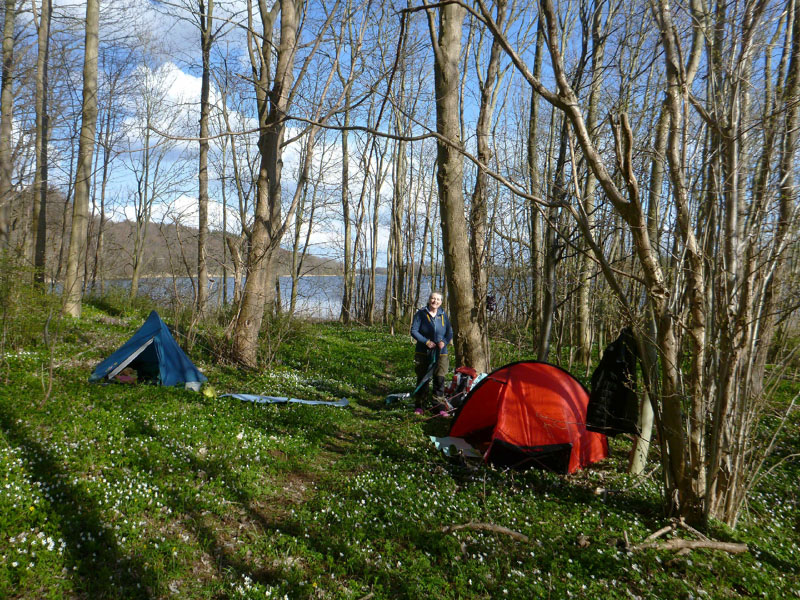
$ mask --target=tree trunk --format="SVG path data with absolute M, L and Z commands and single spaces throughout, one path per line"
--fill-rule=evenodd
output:
M 591 273 L 591 263 L 588 256 L 589 249 L 586 240 L 582 238 L 578 257 L 577 330 L 577 361 L 583 364 L 588 372 L 591 361 L 591 318 L 589 297 Z M 587 110 L 587 127 L 593 139 L 596 139 L 598 105 L 603 82 L 603 65 L 605 45 L 607 38 L 603 15 L 606 2 L 602 0 L 596 3 L 591 23 L 592 54 L 591 65 L 591 79 Z M 594 226 L 594 199 L 597 181 L 590 169 L 587 171 L 583 194 L 584 212 L 587 218 L 587 225 L 591 231 Z M 610 5 L 609 10 L 613 11 L 614 7 Z M 612 18 L 608 15 L 606 23 Z
M 82 287 L 81 266 L 84 262 L 87 239 L 89 190 L 92 167 L 97 113 L 97 87 L 99 31 L 99 0 L 87 0 L 86 11 L 82 114 L 71 231 L 66 274 L 64 284 L 64 313 L 78 318 L 81 313 L 81 297 Z
M 472 279 L 469 266 L 468 238 L 463 193 L 463 157 L 460 151 L 462 146 L 459 122 L 459 62 L 461 47 L 461 30 L 465 15 L 465 8 L 452 4 L 439 7 L 439 30 L 437 36 L 432 12 L 428 11 L 429 29 L 435 57 L 434 67 L 437 121 L 437 131 L 449 142 L 437 141 L 437 182 L 439 197 L 446 276 L 448 288 L 449 312 L 454 331 L 454 343 L 457 363 L 473 367 L 480 372 L 488 370 L 488 362 L 483 345 L 479 322 L 472 292 Z
M 488 208 L 487 172 L 479 166 L 477 172 L 470 210 L 470 264 L 478 331 L 481 337 L 482 351 L 488 367 L 490 356 L 486 302 L 488 291 L 486 260 Z M 501 48 L 499 40 L 493 39 L 485 77 L 482 84 L 478 118 L 476 127 L 477 157 L 481 164 L 488 165 L 491 159 L 489 144 L 490 129 L 496 102 L 498 87 L 502 79 L 499 75 Z M 503 28 L 506 18 L 506 0 L 498 0 L 496 4 L 498 27 Z
M 402 216 L 404 210 L 406 190 L 407 163 L 406 158 L 406 143 L 402 141 L 397 141 L 394 147 L 392 218 L 391 234 L 392 272 L 387 274 L 387 279 L 392 278 L 390 311 L 392 327 L 398 326 L 400 316 L 405 274 L 402 252 L 403 243 Z M 399 115 L 396 115 L 396 131 L 400 136 L 403 132 Z
M 210 53 L 212 42 L 212 31 L 214 0 L 198 0 L 198 11 L 202 60 L 202 74 L 200 107 L 199 178 L 198 211 L 197 300 L 197 313 L 201 318 L 206 312 L 208 300 L 208 272 L 206 258 L 206 248 L 208 232 L 208 182 L 209 122 L 210 104 L 209 100 L 210 88 Z
M 543 272 L 542 277 L 544 281 L 540 336 L 538 341 L 537 356 L 538 361 L 548 361 L 557 300 L 557 266 L 560 256 L 560 243 L 557 238 L 558 227 L 560 219 L 560 211 L 557 204 L 564 199 L 566 194 L 566 181 L 565 174 L 568 140 L 569 132 L 565 116 L 561 125 L 561 134 L 559 140 L 559 152 L 554 172 L 553 191 L 550 198 L 551 204 L 547 210 L 547 222 L 545 226 L 545 246 Z
M 32 216 L 34 277 L 37 282 L 43 283 L 45 278 L 46 243 L 46 212 L 48 189 L 48 142 L 49 122 L 47 98 L 48 92 L 48 67 L 51 14 L 51 0 L 42 0 L 37 32 L 38 36 L 37 45 L 38 45 L 35 90 L 36 122 L 35 154 L 36 158 L 36 169 L 33 186 L 33 212 Z
M 662 107 L 656 126 L 654 152 L 651 162 L 648 203 L 648 235 L 654 244 L 654 248 L 658 250 L 658 209 L 663 180 L 668 126 L 669 122 L 666 107 Z M 654 422 L 654 413 L 650 395 L 657 394 L 656 390 L 645 387 L 642 392 L 638 426 L 639 434 L 634 441 L 629 472 L 636 475 L 644 473 L 648 455 Z M 646 306 L 648 333 L 644 345 L 649 356 L 648 364 L 656 366 L 658 350 L 654 343 L 656 332 L 655 316 L 652 305 Z M 645 380 L 653 383 L 658 379 L 653 371 Z
M 9 237 L 10 233 L 9 208 L 12 198 L 12 183 L 13 165 L 11 143 L 14 93 L 13 88 L 14 34 L 16 15 L 16 0 L 5 0 L 5 8 L 2 50 L 2 81 L 0 91 L 0 252 L 8 250 L 10 241 Z
M 302 12 L 302 2 L 282 0 L 268 12 L 264 0 L 260 4 L 263 33 L 259 59 L 251 58 L 256 79 L 256 93 L 260 119 L 260 129 L 258 145 L 260 155 L 255 212 L 248 257 L 248 272 L 233 335 L 233 356 L 244 365 L 255 369 L 258 362 L 258 339 L 265 311 L 274 302 L 275 256 L 283 231 L 281 223 L 281 202 L 282 146 L 285 130 L 284 116 L 288 110 L 290 89 L 293 81 L 293 65 L 297 42 L 299 19 Z M 268 89 L 272 47 L 272 27 L 279 9 L 281 14 L 280 31 L 274 77 Z
M 353 253 L 352 227 L 350 214 L 349 191 L 349 166 L 348 127 L 350 123 L 350 94 L 349 89 L 345 96 L 344 121 L 341 141 L 342 165 L 341 197 L 344 238 L 343 281 L 343 292 L 340 319 L 345 324 L 349 324 L 352 318 L 353 297 L 355 280 L 355 271 L 352 263 Z
M 530 240 L 529 245 L 530 250 L 531 290 L 530 320 L 532 331 L 532 340 L 538 340 L 542 292 L 541 229 L 540 208 L 533 202 L 529 201 Z M 530 111 L 528 123 L 527 156 L 527 165 L 530 184 L 530 193 L 535 196 L 541 196 L 540 183 L 540 171 L 537 162 L 537 153 L 539 106 L 539 94 L 531 88 L 530 101 Z M 541 78 L 543 46 L 544 41 L 542 21 L 540 19 L 537 28 L 536 44 L 533 69 L 533 77 Z

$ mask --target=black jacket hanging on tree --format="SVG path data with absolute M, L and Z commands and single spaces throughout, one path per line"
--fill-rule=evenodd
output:
M 592 375 L 590 400 L 587 409 L 586 429 L 612 436 L 622 433 L 639 434 L 638 423 L 639 404 L 636 392 L 636 381 L 637 377 L 636 364 L 638 353 L 631 327 L 626 327 L 621 332 L 618 338 L 607 347 L 598 366 Z

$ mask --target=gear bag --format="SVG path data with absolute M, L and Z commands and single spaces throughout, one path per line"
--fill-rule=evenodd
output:
M 449 404 L 454 408 L 457 408 L 463 404 L 465 397 L 470 390 L 477 375 L 476 370 L 470 367 L 461 366 L 455 369 L 454 375 L 450 384 L 445 390 L 445 395 Z
M 639 434 L 638 425 L 639 402 L 636 390 L 636 381 L 637 377 L 636 362 L 638 355 L 632 329 L 626 326 L 621 332 L 618 338 L 607 347 L 598 366 L 592 374 L 590 399 L 587 408 L 586 429 L 612 436 L 622 433 Z

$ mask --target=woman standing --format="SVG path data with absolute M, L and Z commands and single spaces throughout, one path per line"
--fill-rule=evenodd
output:
M 443 404 L 445 400 L 444 395 L 445 378 L 449 368 L 448 346 L 452 340 L 453 332 L 448 317 L 441 308 L 443 297 L 440 292 L 432 292 L 429 297 L 427 305 L 416 312 L 411 325 L 411 336 L 416 340 L 415 357 L 415 369 L 418 387 L 430 368 L 433 368 L 433 400 L 435 404 Z M 420 415 L 422 411 L 423 398 L 427 397 L 428 389 L 428 382 L 415 394 L 415 412 Z

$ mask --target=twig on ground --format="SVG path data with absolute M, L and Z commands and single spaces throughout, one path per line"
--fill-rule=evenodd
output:
M 442 528 L 442 533 L 447 533 L 464 529 L 468 529 L 480 531 L 488 531 L 507 535 L 519 541 L 526 542 L 530 541 L 526 535 L 516 532 L 505 527 L 492 524 L 484 523 L 469 522 L 464 524 L 446 526 Z
M 689 525 L 682 517 L 678 519 L 673 519 L 670 524 L 659 529 L 649 535 L 641 543 L 632 546 L 629 541 L 627 531 L 623 529 L 624 541 L 624 547 L 629 553 L 648 549 L 675 551 L 677 556 L 683 556 L 695 549 L 706 549 L 719 550 L 735 554 L 749 551 L 747 544 L 715 541 Z M 657 541 L 664 535 L 675 531 L 680 527 L 696 536 L 700 540 L 688 540 L 677 538 L 664 541 Z
M 746 552 L 748 548 L 747 544 L 715 541 L 711 539 L 685 522 L 683 518 L 673 519 L 671 524 L 661 528 L 650 535 L 641 543 L 634 546 L 628 545 L 627 532 L 625 532 L 626 543 L 625 547 L 628 551 L 633 552 L 648 549 L 654 549 L 672 551 L 677 551 L 677 555 L 684 555 L 695 549 L 708 549 L 719 550 L 735 554 Z M 679 538 L 675 538 L 663 541 L 658 541 L 659 538 L 668 533 L 675 531 L 679 526 L 701 539 L 697 540 L 687 540 Z
M 660 529 L 650 535 L 645 539 L 643 543 L 648 543 L 670 532 L 675 530 L 675 525 L 671 524 Z
M 688 531 L 692 533 L 702 540 L 705 541 L 710 541 L 712 540 L 691 526 L 682 518 L 679 519 L 679 525 Z
M 719 550 L 735 554 L 745 553 L 748 549 L 747 544 L 737 543 L 722 542 L 711 540 L 686 540 L 677 538 L 661 542 L 653 542 L 640 544 L 631 548 L 632 552 L 652 548 L 671 551 L 674 550 L 682 551 L 684 550 L 707 549 Z

